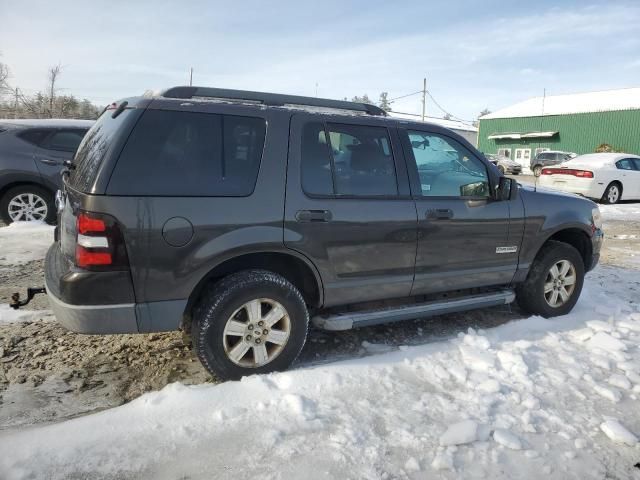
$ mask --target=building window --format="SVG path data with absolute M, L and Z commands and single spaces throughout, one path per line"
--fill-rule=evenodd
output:
M 500 148 L 502 149 L 498 149 L 497 154 L 509 158 L 511 158 L 511 149 L 509 148 Z

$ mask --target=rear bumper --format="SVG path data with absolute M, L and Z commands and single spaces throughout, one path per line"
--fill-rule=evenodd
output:
M 47 253 L 45 264 L 45 286 L 51 307 L 57 319 L 65 328 L 78 333 L 98 334 L 137 333 L 138 329 L 132 283 L 128 272 L 88 272 L 74 270 L 61 253 L 58 243 L 54 243 Z
M 98 334 L 138 333 L 137 318 L 134 304 L 104 305 L 72 305 L 64 302 L 54 294 L 52 289 L 45 283 L 50 305 L 59 323 L 69 330 L 79 333 Z

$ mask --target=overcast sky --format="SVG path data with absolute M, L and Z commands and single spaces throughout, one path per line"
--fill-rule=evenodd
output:
M 635 86 L 640 86 L 640 2 L 539 1 L 534 2 L 462 1 L 431 2 L 421 1 L 245 1 L 64 1 L 0 0 L 0 61 L 9 65 L 13 84 L 30 94 L 45 87 L 47 66 L 59 63 L 65 67 L 59 84 L 63 91 L 104 104 L 114 99 L 168 86 L 187 84 L 189 67 L 193 66 L 196 85 L 316 95 L 333 99 L 365 94 L 377 100 L 379 93 L 386 90 L 391 98 L 420 90 L 426 75 L 430 92 L 442 107 L 457 117 L 473 120 L 484 107 L 494 110 L 542 93 L 553 94 Z M 419 95 L 394 102 L 394 110 L 417 113 L 420 109 Z M 442 117 L 442 111 L 429 98 L 426 113 Z

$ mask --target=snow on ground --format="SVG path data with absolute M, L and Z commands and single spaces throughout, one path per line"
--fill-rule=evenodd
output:
M 16 310 L 12 309 L 8 304 L 0 303 L 0 325 L 6 323 L 32 321 L 42 318 L 43 314 L 48 314 L 48 311 L 44 311 Z
M 640 221 L 640 202 L 636 203 L 624 203 L 612 205 L 606 205 L 600 204 L 599 207 L 604 221 L 610 220 L 635 221 Z
M 49 247 L 53 241 L 53 233 L 54 227 L 41 222 L 15 222 L 10 225 L 0 228 L 0 266 L 17 265 L 44 258 Z
M 52 425 L 0 432 L 0 478 L 268 478 L 429 478 L 438 475 L 444 478 L 637 478 L 633 465 L 640 460 L 640 338 L 639 271 L 600 267 L 588 276 L 583 294 L 572 314 L 557 319 L 527 318 L 488 330 L 463 332 L 451 340 L 412 347 L 403 347 L 368 357 L 274 374 L 248 377 L 239 382 L 188 387 L 175 383 L 114 409 Z

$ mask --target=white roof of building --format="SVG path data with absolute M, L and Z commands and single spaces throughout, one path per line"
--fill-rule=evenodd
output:
M 455 120 L 450 120 L 434 117 L 425 117 L 425 123 L 430 123 L 454 130 L 459 130 L 473 132 L 478 132 L 477 128 L 463 122 Z M 417 122 L 421 122 L 421 115 L 396 112 L 390 111 L 389 116 L 409 120 Z
M 499 110 L 481 117 L 481 119 L 488 119 L 558 115 L 580 113 L 614 111 L 640 109 L 640 87 L 622 89 L 560 95 L 549 95 L 545 97 L 535 97 Z

